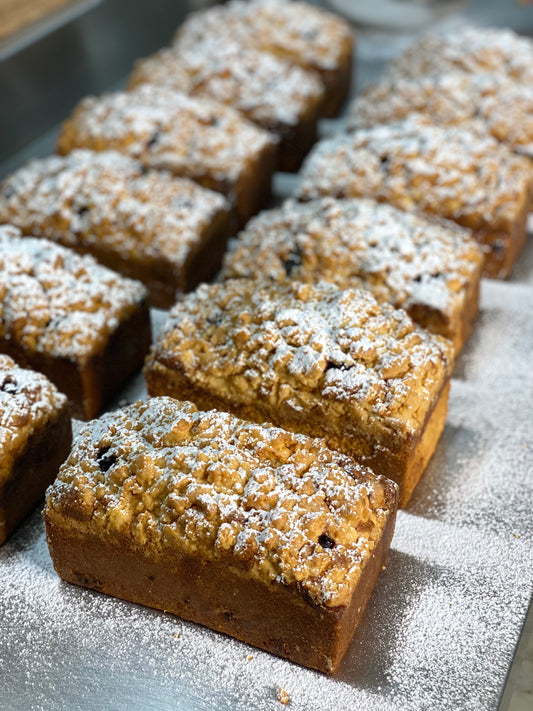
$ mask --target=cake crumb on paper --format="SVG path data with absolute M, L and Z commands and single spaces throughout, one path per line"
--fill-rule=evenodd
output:
M 290 702 L 290 698 L 286 690 L 282 687 L 278 687 L 276 694 L 277 699 L 281 704 L 286 705 Z

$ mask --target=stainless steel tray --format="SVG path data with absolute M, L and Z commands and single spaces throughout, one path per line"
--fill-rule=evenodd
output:
M 530 238 L 513 278 L 506 283 L 483 281 L 481 311 L 475 330 L 455 368 L 446 428 L 434 456 L 408 508 L 400 512 L 390 557 L 337 677 L 328 678 L 191 623 L 64 583 L 55 575 L 46 546 L 40 512 L 36 511 L 0 550 L 0 710 L 91 711 L 99 709 L 157 711 L 210 709 L 251 711 L 283 708 L 275 696 L 279 686 L 287 689 L 290 709 L 311 711 L 486 710 L 497 709 L 531 600 L 533 585 L 532 403 L 533 399 L 533 242 Z M 360 38 L 360 77 L 363 82 L 381 66 L 383 49 L 372 34 Z M 51 151 L 54 131 L 10 160 L 10 169 L 31 155 Z M 136 377 L 113 403 L 147 397 L 141 377 Z M 289 192 L 295 179 L 279 175 L 275 183 L 278 199 Z M 160 325 L 165 313 L 154 312 L 155 330 Z M 335 124 L 329 122 L 322 127 L 328 132 Z

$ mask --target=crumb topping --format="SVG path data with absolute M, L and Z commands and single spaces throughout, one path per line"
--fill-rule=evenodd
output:
M 400 120 L 413 113 L 422 113 L 436 123 L 447 125 L 458 125 L 474 119 L 482 122 L 491 135 L 516 150 L 533 156 L 533 89 L 511 80 L 507 76 L 488 73 L 471 75 L 464 72 L 454 71 L 444 74 L 435 74 L 412 78 L 407 78 L 394 73 L 368 88 L 354 100 L 348 111 L 348 131 Z
M 127 279 L 100 265 L 92 257 L 83 256 L 43 239 L 23 237 L 18 229 L 10 226 L 0 226 L 0 337 L 14 342 L 26 351 L 44 353 L 56 357 L 83 359 L 100 350 L 118 324 L 138 307 L 139 302 L 146 298 L 146 289 L 138 282 Z
M 302 418 L 302 413 L 320 414 L 326 431 L 343 432 L 370 430 L 376 438 L 401 438 L 419 431 L 451 370 L 453 358 L 449 342 L 415 327 L 407 314 L 386 304 L 379 305 L 369 293 L 351 289 L 341 291 L 333 285 L 322 282 L 315 286 L 298 282 L 268 283 L 239 279 L 215 285 L 203 285 L 175 305 L 148 362 L 147 370 L 158 363 L 183 373 L 189 382 L 226 401 L 259 409 L 266 420 L 287 415 L 289 422 Z
M 416 304 L 422 304 L 451 316 L 463 303 L 464 292 L 477 274 L 483 259 L 481 250 L 471 237 L 470 232 L 451 223 L 444 225 L 431 223 L 414 214 L 404 212 L 387 204 L 361 199 L 334 200 L 330 197 L 304 203 L 288 200 L 282 207 L 263 212 L 251 220 L 226 255 L 222 274 L 223 278 L 267 278 L 280 282 L 289 279 L 314 283 L 323 280 L 336 284 L 340 288 L 362 288 L 370 291 L 379 302 L 387 302 L 407 310 Z
M 362 569 L 380 538 L 391 509 L 391 483 L 343 455 L 331 451 L 320 441 L 287 432 L 274 426 L 247 423 L 225 412 L 200 412 L 193 404 L 168 398 L 154 398 L 106 415 L 83 426 L 70 455 L 47 494 L 47 516 L 55 512 L 70 518 L 74 524 L 108 536 L 126 537 L 137 547 L 154 555 L 174 550 L 209 560 L 222 560 L 247 570 L 258 580 L 299 586 L 316 604 L 332 606 L 347 605 Z M 333 542 L 329 547 L 319 543 L 324 534 Z
M 247 44 L 286 58 L 300 66 L 322 70 L 335 70 L 353 44 L 353 33 L 349 24 L 341 18 L 304 2 L 287 2 L 283 0 L 232 0 L 226 4 L 191 14 L 181 26 L 176 35 L 176 42 L 183 47 L 194 47 L 209 37 L 230 37 L 241 44 Z
M 530 158 L 517 155 L 483 131 L 457 127 L 434 126 L 416 115 L 386 126 L 378 126 L 324 140 L 317 145 L 304 164 L 301 181 L 297 194 L 302 200 L 328 195 L 339 197 L 370 197 L 390 203 L 402 209 L 423 211 L 454 220 L 472 229 L 510 229 L 522 214 L 528 202 L 532 181 Z
M 24 445 L 35 430 L 40 429 L 60 411 L 65 407 L 67 400 L 45 376 L 39 373 L 18 367 L 9 356 L 0 354 L 0 447 L 2 454 L 0 461 L 0 485 L 4 482 L 10 471 L 17 453 Z
M 478 74 L 482 72 L 492 72 L 504 74 L 513 79 L 521 82 L 523 86 L 533 84 L 533 40 L 517 34 L 509 29 L 483 28 L 471 26 L 465 26 L 451 31 L 428 33 L 391 64 L 393 70 L 408 76 L 417 77 L 433 72 L 444 72 L 450 69 L 458 68 L 472 74 Z
M 216 213 L 230 207 L 222 195 L 206 189 L 185 178 L 173 178 L 167 173 L 152 170 L 144 175 L 140 163 L 113 151 L 96 152 L 78 149 L 64 157 L 56 156 L 33 161 L 13 174 L 0 187 L 0 221 L 9 222 L 31 234 L 44 237 L 77 248 L 102 248 L 116 253 L 126 260 L 150 263 L 163 257 L 179 270 L 184 267 L 203 230 L 207 228 Z
M 137 63 L 130 81 L 132 87 L 145 83 L 161 85 L 193 95 L 208 98 L 237 109 L 249 119 L 270 130 L 279 130 L 282 125 L 296 125 L 311 106 L 318 107 L 323 97 L 323 84 L 316 75 L 269 53 L 250 47 L 244 47 L 228 38 L 210 37 L 198 45 L 182 49 L 178 47 L 167 48 Z
M 112 149 L 122 152 L 152 168 L 165 168 L 178 175 L 199 179 L 209 176 L 213 179 L 221 181 L 229 179 L 235 181 L 255 157 L 275 140 L 271 135 L 246 120 L 236 110 L 208 100 L 191 97 L 164 87 L 145 84 L 134 91 L 110 93 L 99 97 L 87 97 L 79 103 L 70 119 L 64 123 L 58 145 L 59 153 L 67 153 L 76 147 L 97 150 Z

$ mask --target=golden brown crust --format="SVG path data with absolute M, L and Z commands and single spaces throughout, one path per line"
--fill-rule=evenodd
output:
M 55 569 L 68 580 L 176 613 L 305 664 L 332 671 L 345 650 L 388 548 L 394 522 L 396 489 L 392 483 L 315 440 L 268 425 L 249 424 L 223 412 L 199 412 L 194 405 L 167 398 L 155 398 L 107 415 L 85 426 L 53 486 L 48 491 L 44 516 Z
M 116 150 L 138 160 L 147 168 L 165 169 L 177 176 L 188 177 L 204 186 L 228 196 L 236 208 L 240 221 L 244 222 L 268 201 L 277 152 L 276 138 L 247 121 L 235 109 L 204 99 L 194 98 L 167 88 L 146 84 L 131 92 L 118 92 L 100 97 L 88 97 L 80 102 L 69 119 L 64 122 L 58 144 L 58 153 L 65 154 L 76 148 L 86 148 L 97 151 Z M 256 177 L 260 173 L 263 185 L 258 186 Z
M 316 139 L 316 127 L 324 96 L 323 84 L 314 72 L 307 71 L 270 53 L 236 43 L 229 38 L 215 37 L 193 47 L 184 48 L 176 47 L 166 48 L 147 58 L 137 62 L 129 81 L 130 89 L 145 83 L 163 86 L 195 96 L 210 99 L 239 110 L 244 116 L 264 129 L 276 134 L 280 142 L 278 169 L 286 171 L 296 171 L 303 158 Z
M 270 52 L 305 69 L 318 72 L 324 84 L 326 94 L 322 112 L 326 116 L 335 116 L 340 109 L 349 91 L 352 69 L 352 56 L 354 41 L 353 31 L 347 22 L 321 9 L 302 2 L 287 2 L 283 0 L 257 0 L 253 2 L 232 1 L 224 5 L 191 14 L 178 30 L 175 41 L 180 47 L 193 48 L 212 37 L 230 37 L 236 42 Z
M 97 152 L 78 149 L 64 157 L 56 156 L 31 162 L 4 181 L 0 188 L 0 221 L 9 222 L 29 234 L 50 239 L 82 253 L 92 254 L 99 261 L 131 278 L 139 278 L 150 288 L 152 305 L 169 308 L 175 301 L 175 293 L 191 288 L 200 280 L 192 267 L 196 261 L 207 259 L 207 248 L 211 253 L 220 241 L 218 252 L 222 251 L 230 231 L 230 205 L 223 197 L 184 178 L 174 178 L 157 170 L 144 173 L 139 163 L 113 151 Z M 204 279 L 211 275 L 201 274 Z
M 175 306 L 147 362 L 145 373 L 149 394 L 191 398 L 203 408 L 218 407 L 255 421 L 269 420 L 294 431 L 326 438 L 335 447 L 387 471 L 387 475 L 401 484 L 430 417 L 450 376 L 454 356 L 450 342 L 415 328 L 406 313 L 378 303 L 366 292 L 351 290 L 340 291 L 331 284 L 263 283 L 245 279 L 228 281 L 221 285 L 202 286 Z
M 286 202 L 282 207 L 263 212 L 247 224 L 225 258 L 222 278 L 265 278 L 280 282 L 290 279 L 312 283 L 324 280 L 335 284 L 340 288 L 362 288 L 369 291 L 380 303 L 387 302 L 404 309 L 422 326 L 453 341 L 457 353 L 460 349 L 471 328 L 477 312 L 479 282 L 483 253 L 471 237 L 470 232 L 451 223 L 432 223 L 412 213 L 407 213 L 388 205 L 362 199 L 342 200 L 325 198 L 307 203 Z
M 150 321 L 145 288 L 138 282 L 126 279 L 99 265 L 90 256 L 80 256 L 70 250 L 45 240 L 25 237 L 15 227 L 5 226 L 0 228 L 0 343 L 3 351 L 10 354 L 18 361 L 43 372 L 72 400 L 73 411 L 79 416 L 90 417 L 95 415 L 105 401 L 141 364 L 150 342 Z
M 485 133 L 460 127 L 435 126 L 419 117 L 412 116 L 400 122 L 368 129 L 322 141 L 316 146 L 305 163 L 297 196 L 303 201 L 327 195 L 337 197 L 369 197 L 392 204 L 404 210 L 417 211 L 450 219 L 473 230 L 475 238 L 483 244 L 490 244 L 483 273 L 493 276 L 493 261 L 502 262 L 495 243 L 503 242 L 505 255 L 516 253 L 524 238 L 525 228 L 524 216 L 531 204 L 533 174 L 529 157 L 517 155 Z M 506 277 L 510 269 L 507 257 L 497 276 Z
M 65 457 L 70 446 L 71 436 L 70 418 L 68 414 L 67 399 L 44 375 L 19 367 L 8 355 L 0 355 L 0 447 L 2 455 L 0 459 L 0 546 L 25 515 L 33 508 L 55 476 L 59 465 Z

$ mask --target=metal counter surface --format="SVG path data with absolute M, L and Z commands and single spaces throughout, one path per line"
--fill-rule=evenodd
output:
M 408 507 L 399 514 L 390 557 L 337 677 L 329 678 L 178 618 L 63 583 L 53 571 L 39 510 L 35 512 L 0 550 L 0 707 L 1 711 L 188 710 L 269 711 L 283 708 L 275 696 L 278 686 L 286 689 L 290 698 L 288 708 L 300 711 L 497 710 L 533 593 L 533 442 L 532 437 L 533 367 L 533 242 L 531 236 L 513 276 L 507 283 L 483 280 L 480 315 L 473 334 L 459 358 L 454 372 L 447 423 L 437 450 Z M 392 39 L 385 48 L 371 32 L 360 36 L 359 85 L 376 74 L 387 57 L 404 41 Z M 0 166 L 4 173 L 31 157 L 52 151 L 56 128 Z M 114 404 L 147 396 L 140 375 L 126 387 Z M 274 185 L 278 199 L 289 193 L 295 178 L 278 174 Z M 154 331 L 158 330 L 166 314 L 154 310 Z M 322 125 L 327 133 L 339 124 L 328 121 Z

